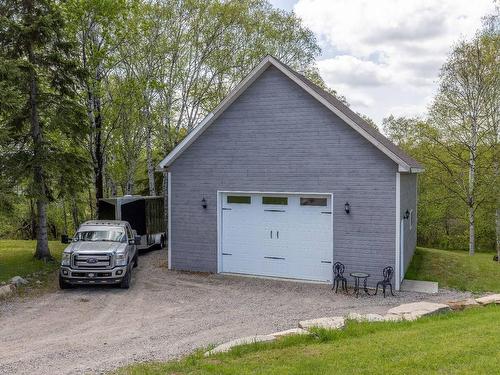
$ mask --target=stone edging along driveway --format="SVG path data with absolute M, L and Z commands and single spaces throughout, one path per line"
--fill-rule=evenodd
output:
M 142 255 L 133 277 L 132 287 L 128 290 L 106 287 L 84 287 L 44 294 L 28 299 L 14 297 L 7 301 L 0 298 L 0 343 L 8 343 L 0 347 L 0 374 L 36 375 L 78 375 L 101 374 L 134 362 L 165 361 L 177 359 L 211 344 L 227 342 L 238 337 L 247 337 L 285 330 L 297 326 L 297 322 L 323 316 L 344 316 L 350 312 L 386 314 L 388 309 L 401 304 L 422 301 L 441 303 L 471 297 L 470 293 L 443 289 L 433 295 L 402 291 L 394 297 L 381 298 L 336 294 L 331 290 L 331 286 L 285 281 L 169 271 L 166 266 L 166 250 L 156 250 Z
M 453 310 L 461 310 L 468 307 L 475 306 L 482 306 L 490 304 L 500 304 L 500 294 L 494 294 L 475 299 L 471 298 L 464 300 L 450 302 L 446 304 L 429 302 L 423 301 L 403 304 L 393 308 L 389 309 L 385 315 L 370 313 L 364 314 L 354 313 L 350 313 L 345 316 L 324 317 L 320 318 L 301 321 L 298 324 L 298 328 L 294 328 L 287 330 L 264 335 L 249 336 L 237 339 L 224 343 L 205 353 L 205 357 L 218 353 L 226 352 L 237 346 L 259 342 L 269 342 L 286 335 L 303 334 L 309 334 L 309 330 L 313 328 L 318 328 L 331 329 L 335 330 L 344 328 L 346 320 L 354 320 L 360 322 L 378 322 L 391 321 L 395 322 L 404 321 L 412 321 L 425 316 Z

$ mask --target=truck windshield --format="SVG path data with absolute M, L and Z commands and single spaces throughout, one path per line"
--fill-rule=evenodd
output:
M 114 230 L 97 230 L 93 231 L 83 231 L 77 232 L 76 236 L 74 237 L 74 241 L 99 241 L 122 242 L 126 242 L 126 237 L 124 231 Z

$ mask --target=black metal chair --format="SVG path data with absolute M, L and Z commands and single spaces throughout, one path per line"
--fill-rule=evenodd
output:
M 394 268 L 390 266 L 388 266 L 383 269 L 383 280 L 378 282 L 376 286 L 376 290 L 375 295 L 379 292 L 378 291 L 379 286 L 381 286 L 383 290 L 384 298 L 386 297 L 386 290 L 387 286 L 389 286 L 391 295 L 394 296 L 393 290 L 392 281 L 391 281 L 394 274 Z
M 345 270 L 345 266 L 341 263 L 340 262 L 336 262 L 333 266 L 334 280 L 333 279 L 332 291 L 335 287 L 335 293 L 339 292 L 338 291 L 339 283 L 341 283 L 341 289 L 345 292 L 347 293 L 347 280 L 343 275 Z

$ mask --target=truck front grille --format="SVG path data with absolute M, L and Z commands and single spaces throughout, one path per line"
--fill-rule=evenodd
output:
M 104 254 L 100 253 L 96 254 L 89 254 L 74 254 L 72 260 L 72 264 L 73 268 L 78 269 L 108 269 L 112 268 L 112 254 Z

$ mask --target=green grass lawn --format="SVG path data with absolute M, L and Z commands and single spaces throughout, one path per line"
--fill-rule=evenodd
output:
M 356 374 L 488 374 L 498 373 L 500 366 L 500 306 L 470 309 L 466 311 L 425 318 L 414 322 L 392 323 L 360 323 L 350 322 L 343 331 L 317 331 L 317 336 L 295 336 L 282 339 L 275 342 L 249 345 L 236 348 L 228 353 L 206 357 L 200 352 L 175 362 L 136 364 L 119 370 L 115 373 L 122 375 L 149 374 L 306 374 L 333 374 L 337 373 Z
M 500 292 L 500 263 L 492 261 L 494 253 L 477 253 L 471 257 L 464 251 L 453 251 L 421 248 L 417 248 L 411 264 L 404 278 L 418 280 L 435 281 L 439 282 L 439 287 L 445 287 L 476 292 Z
M 36 241 L 14 240 L 0 240 L 0 281 L 6 281 L 17 275 L 24 277 L 35 272 L 49 273 L 58 268 L 62 252 L 66 245 L 56 241 L 50 241 L 49 245 L 51 252 L 55 259 L 55 262 L 45 262 L 38 260 L 33 257 L 36 245 Z

